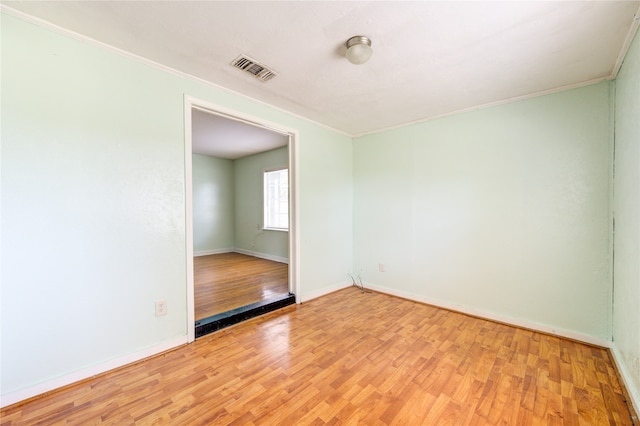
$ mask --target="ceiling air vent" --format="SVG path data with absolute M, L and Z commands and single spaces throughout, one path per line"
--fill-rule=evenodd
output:
M 258 79 L 262 81 L 267 81 L 271 79 L 277 75 L 275 72 L 262 65 L 258 63 L 254 60 L 246 56 L 241 55 L 232 62 L 231 65 L 237 68 L 249 73 L 253 75 Z

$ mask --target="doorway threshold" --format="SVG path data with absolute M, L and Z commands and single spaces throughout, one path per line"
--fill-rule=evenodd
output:
M 238 323 L 267 313 L 295 303 L 295 295 L 290 293 L 241 307 L 202 319 L 195 322 L 195 339 L 208 334 Z

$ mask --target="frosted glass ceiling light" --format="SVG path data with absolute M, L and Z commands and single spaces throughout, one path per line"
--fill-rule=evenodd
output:
M 355 36 L 346 41 L 346 45 L 347 49 L 345 56 L 351 63 L 356 64 L 362 64 L 368 61 L 372 54 L 371 41 L 370 39 L 364 36 Z

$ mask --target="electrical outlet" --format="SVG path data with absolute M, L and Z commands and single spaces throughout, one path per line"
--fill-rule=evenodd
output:
M 155 316 L 161 316 L 167 314 L 167 304 L 165 300 L 155 301 Z
M 379 263 L 379 272 L 385 272 L 385 267 L 383 263 Z

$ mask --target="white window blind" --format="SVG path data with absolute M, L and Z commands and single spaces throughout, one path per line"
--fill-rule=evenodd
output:
M 288 187 L 288 169 L 282 169 L 280 170 L 268 171 L 264 172 L 264 229 L 288 230 L 289 224 Z

